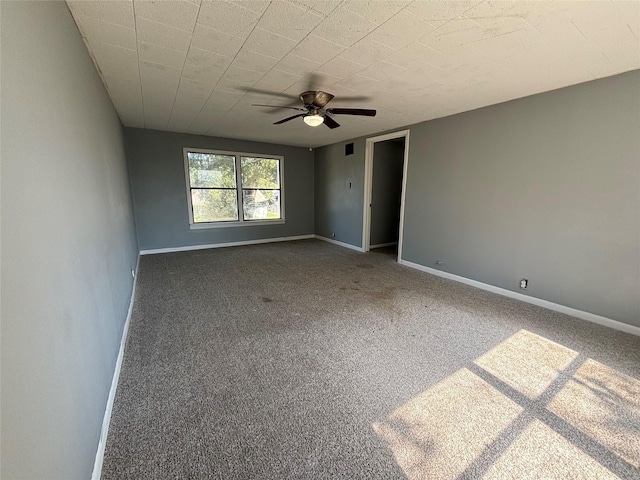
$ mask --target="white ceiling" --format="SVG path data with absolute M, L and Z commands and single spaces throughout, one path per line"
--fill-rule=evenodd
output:
M 132 0 L 114 1 L 67 1 L 124 125 L 129 126 L 314 147 L 370 134 L 640 68 L 640 1 L 495 1 L 311 0 L 167 1 Z M 336 96 L 329 107 L 376 108 L 377 117 L 335 116 L 341 128 L 309 127 L 299 118 L 279 126 L 272 123 L 296 112 L 255 107 L 250 104 L 294 105 L 299 94 L 308 89 L 328 91 Z

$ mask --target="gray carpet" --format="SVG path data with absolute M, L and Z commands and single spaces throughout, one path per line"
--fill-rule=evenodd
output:
M 145 256 L 141 257 L 135 304 L 107 442 L 102 479 L 218 478 L 227 479 L 420 478 L 447 479 L 484 478 L 640 478 L 640 338 L 400 266 L 388 251 L 359 253 L 319 241 L 311 240 Z

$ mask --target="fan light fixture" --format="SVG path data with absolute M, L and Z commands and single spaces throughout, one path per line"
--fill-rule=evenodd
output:
M 341 125 L 333 119 L 333 115 L 348 115 L 367 116 L 372 117 L 376 116 L 376 110 L 372 109 L 348 108 L 326 108 L 327 103 L 335 97 L 332 94 L 320 91 L 309 91 L 301 93 L 299 97 L 303 106 L 278 106 L 278 108 L 296 110 L 296 114 L 275 122 L 274 125 L 279 125 L 302 117 L 304 122 L 311 127 L 316 127 L 323 124 L 330 129 L 335 129 Z M 258 104 L 252 104 L 253 106 L 274 108 L 274 105 Z
M 303 117 L 303 121 L 308 125 L 314 127 L 321 125 L 324 121 L 324 117 L 320 115 L 316 114 L 311 114 L 313 115 L 307 115 Z

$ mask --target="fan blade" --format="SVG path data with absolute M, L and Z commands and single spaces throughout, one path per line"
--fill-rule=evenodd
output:
M 318 108 L 322 108 L 330 101 L 335 97 L 331 94 L 320 91 L 308 91 L 301 94 L 300 98 L 305 105 L 312 105 Z
M 356 115 L 365 116 L 376 116 L 376 110 L 370 109 L 366 109 L 344 108 L 330 108 L 325 111 L 332 114 Z
M 284 119 L 273 123 L 275 124 L 273 125 L 281 124 L 289 121 L 296 118 L 306 116 L 307 114 L 305 113 L 301 113 L 303 114 L 298 114 Z
M 342 102 L 364 102 L 369 101 L 373 98 L 369 96 L 344 96 L 340 95 L 339 100 Z
M 299 97 L 296 95 L 289 94 L 282 92 L 266 90 L 250 87 L 238 86 L 233 89 L 247 93 L 258 94 L 273 97 L 280 97 L 284 99 L 284 101 L 291 100 L 289 101 L 295 102 L 299 101 Z
M 292 109 L 300 111 L 306 111 L 305 109 L 297 107 L 285 106 L 274 105 L 258 104 L 251 104 L 251 106 L 263 107 L 267 107 L 275 109 Z
M 324 118 L 324 124 L 331 129 L 337 128 L 341 125 L 337 123 L 337 122 L 328 115 L 325 115 Z

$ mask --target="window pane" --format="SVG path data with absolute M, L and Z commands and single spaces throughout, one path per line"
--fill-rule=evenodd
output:
M 202 189 L 193 189 L 191 192 L 194 223 L 203 222 L 230 221 L 238 221 L 238 213 L 236 197 L 236 190 Z
M 241 157 L 242 188 L 255 188 L 280 189 L 280 164 L 279 160 L 273 159 L 246 157 Z
M 236 188 L 235 171 L 235 157 L 231 155 L 225 155 L 193 152 L 188 152 L 189 172 L 191 187 Z
M 249 190 L 243 190 L 243 215 L 245 220 L 273 219 L 277 219 L 281 218 L 280 198 L 280 190 L 267 190 L 251 189 Z

